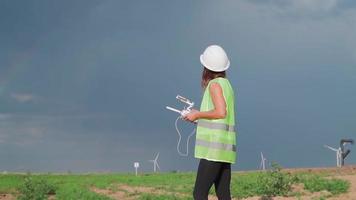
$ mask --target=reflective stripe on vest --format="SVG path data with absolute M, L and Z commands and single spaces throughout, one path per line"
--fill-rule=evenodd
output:
M 221 130 L 232 132 L 234 132 L 234 129 L 235 131 L 234 125 L 230 125 L 222 123 L 211 122 L 207 121 L 199 120 L 197 126 L 199 126 L 210 129 Z
M 204 147 L 217 149 L 222 150 L 228 151 L 232 151 L 236 152 L 236 145 L 231 144 L 227 144 L 215 142 L 210 142 L 198 139 L 196 141 L 196 145 L 204 146 Z

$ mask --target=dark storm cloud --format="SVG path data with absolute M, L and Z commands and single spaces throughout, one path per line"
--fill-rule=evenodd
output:
M 165 110 L 166 105 L 182 107 L 175 99 L 176 93 L 188 97 L 199 105 L 202 92 L 199 86 L 201 71 L 199 56 L 208 44 L 220 44 L 225 48 L 232 62 L 228 75 L 236 91 L 239 147 L 238 162 L 234 169 L 254 169 L 258 164 L 258 153 L 263 150 L 268 159 L 277 161 L 286 166 L 314 166 L 334 164 L 333 156 L 321 146 L 325 143 L 336 145 L 340 137 L 352 137 L 356 118 L 353 104 L 356 100 L 354 89 L 356 72 L 355 13 L 354 5 L 347 1 L 323 1 L 315 0 L 310 4 L 297 1 L 270 1 L 266 3 L 243 1 L 63 1 L 58 2 L 40 1 L 25 2 L 19 1 L 0 1 L 0 152 L 1 170 L 72 170 L 76 171 L 97 170 L 131 171 L 133 161 L 141 161 L 143 170 L 151 170 L 151 164 L 145 161 L 152 158 L 156 152 L 161 152 L 161 167 L 165 170 L 194 170 L 196 161 L 192 158 L 182 158 L 177 155 L 175 147 L 178 137 L 174 129 L 175 114 Z M 299 160 L 290 160 L 291 155 Z M 355 162 L 355 156 L 349 160 Z

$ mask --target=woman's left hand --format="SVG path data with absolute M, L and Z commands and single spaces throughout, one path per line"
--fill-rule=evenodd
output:
M 193 122 L 197 120 L 198 119 L 198 115 L 196 115 L 200 112 L 198 110 L 192 109 L 191 112 L 183 116 L 183 119 L 187 121 Z

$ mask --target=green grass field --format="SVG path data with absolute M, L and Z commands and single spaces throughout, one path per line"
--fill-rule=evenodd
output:
M 68 200 L 95 200 L 118 199 L 161 200 L 185 199 L 183 200 L 193 199 L 192 194 L 195 178 L 195 173 L 160 173 L 158 174 L 141 174 L 137 177 L 132 174 L 5 174 L 0 175 L 0 194 L 12 194 L 10 198 L 17 199 L 48 199 L 48 196 L 53 199 Z M 297 184 L 304 184 L 304 190 L 309 192 L 328 191 L 328 195 L 324 195 L 318 199 L 326 199 L 331 196 L 347 192 L 350 184 L 343 180 L 327 178 L 328 174 L 298 173 L 293 174 L 282 172 L 278 170 L 272 170 L 266 173 L 258 172 L 242 172 L 232 174 L 231 188 L 232 196 L 237 199 L 255 196 L 295 196 L 297 199 L 301 192 L 291 190 L 291 186 Z M 105 191 L 112 194 L 117 194 L 116 198 L 104 193 L 100 194 L 93 189 Z M 216 194 L 212 186 L 211 195 Z

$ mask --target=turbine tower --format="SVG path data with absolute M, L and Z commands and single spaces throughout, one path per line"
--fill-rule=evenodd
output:
M 154 160 L 150 160 L 148 161 L 153 163 L 153 167 L 155 173 L 156 171 L 156 166 L 160 171 L 160 168 L 157 161 L 159 156 L 159 152 L 158 152 Z
M 324 145 L 324 147 L 336 152 L 336 159 L 337 167 L 341 167 L 342 166 L 341 162 L 342 164 L 342 151 L 340 146 L 338 149 L 331 147 L 327 145 Z

